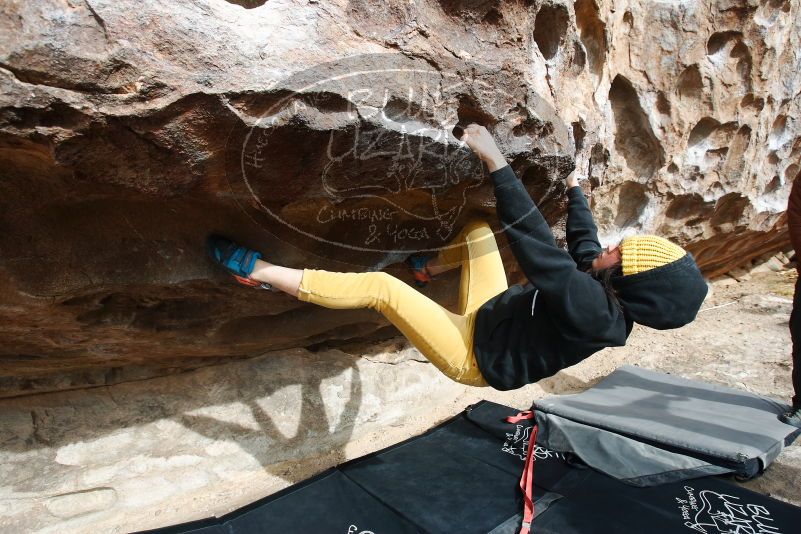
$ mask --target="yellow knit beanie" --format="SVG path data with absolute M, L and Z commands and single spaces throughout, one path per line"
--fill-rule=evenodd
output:
M 686 250 L 662 237 L 651 235 L 641 235 L 624 239 L 620 244 L 623 275 L 625 276 L 649 270 L 672 262 L 686 256 Z

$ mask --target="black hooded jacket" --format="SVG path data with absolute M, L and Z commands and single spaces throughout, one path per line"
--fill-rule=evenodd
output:
M 602 250 L 597 238 L 597 230 L 581 188 L 575 187 L 568 190 L 567 252 L 557 246 L 549 226 L 509 165 L 491 173 L 497 202 L 497 214 L 515 257 L 529 282 L 524 285 L 514 285 L 484 303 L 477 312 L 472 348 L 482 375 L 491 386 L 500 390 L 511 390 L 552 375 L 562 369 L 573 365 L 605 347 L 624 345 L 634 322 L 660 329 L 679 327 L 693 320 L 707 292 L 707 286 L 691 255 L 651 270 L 612 279 L 620 305 L 610 298 L 601 283 L 584 270 Z

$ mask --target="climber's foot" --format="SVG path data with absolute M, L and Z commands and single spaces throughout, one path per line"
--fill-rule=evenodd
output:
M 406 263 L 412 273 L 416 286 L 421 288 L 426 287 L 428 283 L 436 278 L 428 269 L 426 265 L 429 258 L 422 255 L 412 255 L 407 258 Z
M 259 252 L 246 248 L 220 235 L 209 235 L 206 240 L 206 252 L 212 260 L 231 274 L 236 281 L 244 285 L 254 287 L 262 287 L 270 290 L 270 285 L 250 278 L 256 262 L 262 256 Z

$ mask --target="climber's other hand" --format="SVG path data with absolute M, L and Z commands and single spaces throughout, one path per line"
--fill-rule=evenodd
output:
M 574 187 L 579 185 L 579 179 L 575 170 L 569 174 L 566 179 L 566 185 L 567 189 Z
M 464 128 L 464 132 L 461 138 L 478 157 L 487 164 L 490 172 L 501 168 L 508 165 L 503 155 L 500 151 L 492 136 L 486 128 L 477 124 L 473 123 Z

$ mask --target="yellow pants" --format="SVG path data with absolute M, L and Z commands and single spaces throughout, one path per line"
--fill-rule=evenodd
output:
M 477 367 L 473 349 L 473 333 L 477 309 L 485 302 L 508 288 L 506 275 L 492 230 L 487 223 L 478 220 L 468 223 L 451 243 L 439 251 L 438 256 L 442 265 L 461 264 L 461 277 L 459 295 L 458 313 L 452 313 L 408 284 L 385 272 L 354 273 L 304 269 L 298 295 L 300 300 L 336 309 L 371 308 L 381 313 L 406 336 L 413 345 L 432 363 L 448 377 L 460 383 L 475 386 L 488 386 Z

